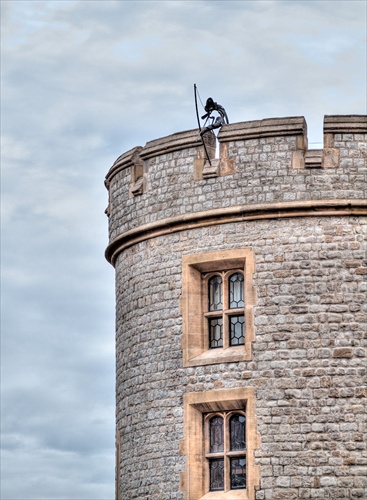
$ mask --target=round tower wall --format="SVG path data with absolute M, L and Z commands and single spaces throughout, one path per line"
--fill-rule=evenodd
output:
M 364 312 L 366 292 L 365 197 L 367 135 L 359 118 L 325 117 L 325 147 L 322 153 L 308 151 L 304 119 L 275 135 L 288 120 L 228 125 L 220 133 L 222 156 L 208 165 L 196 132 L 186 132 L 155 141 L 122 155 L 110 170 L 105 184 L 109 187 L 110 243 L 105 255 L 116 267 L 116 297 L 117 499 L 126 500 L 134 498 L 196 500 L 206 495 L 192 492 L 202 487 L 203 479 L 193 478 L 191 449 L 195 449 L 189 407 L 201 410 L 199 403 L 185 404 L 204 394 L 233 394 L 235 390 L 253 391 L 253 413 L 249 410 L 248 488 L 235 493 L 242 499 L 361 498 L 364 493 L 363 457 L 367 450 L 363 439 L 365 415 L 363 381 L 366 365 L 363 337 L 366 327 Z M 187 318 L 191 318 L 185 293 L 194 293 L 195 282 L 186 283 L 185 259 L 189 258 L 195 273 L 220 266 L 196 263 L 200 257 L 220 255 L 229 262 L 236 262 L 238 251 L 244 251 L 244 266 L 251 266 L 251 304 L 244 313 L 252 317 L 251 346 L 240 361 L 211 361 L 204 357 L 185 358 Z

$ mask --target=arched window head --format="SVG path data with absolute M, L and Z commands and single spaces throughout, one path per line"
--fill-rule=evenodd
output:
M 229 277 L 229 309 L 240 308 L 244 308 L 244 277 L 242 273 L 236 272 Z
M 222 310 L 223 306 L 222 287 L 222 277 L 219 275 L 215 275 L 210 278 L 208 282 L 208 310 L 213 311 Z
M 210 453 L 223 452 L 224 448 L 224 435 L 223 418 L 219 416 L 215 416 L 210 419 L 209 423 L 210 443 Z
M 246 417 L 242 414 L 237 413 L 230 417 L 230 450 L 233 451 L 244 450 L 246 447 Z

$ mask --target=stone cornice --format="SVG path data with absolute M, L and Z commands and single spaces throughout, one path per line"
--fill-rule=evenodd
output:
M 189 131 L 180 132 L 158 139 L 147 142 L 140 154 L 141 158 L 145 160 L 159 155 L 192 147 L 197 147 L 202 146 L 202 142 L 199 133 L 198 129 L 188 130 Z
M 226 125 L 222 127 L 218 135 L 218 140 L 221 142 L 226 142 L 236 140 L 243 140 L 266 137 L 296 135 L 307 135 L 307 126 L 305 118 L 302 116 L 297 117 L 275 118 L 243 122 Z
M 306 135 L 307 131 L 307 126 L 304 116 L 299 117 L 293 117 L 275 118 L 252 121 L 242 122 L 222 126 L 217 138 L 221 142 L 226 142 L 234 140 L 243 140 L 255 138 L 276 136 L 293 135 Z M 201 139 L 196 128 L 188 131 L 176 133 L 169 136 L 148 142 L 140 153 L 141 159 L 148 159 L 152 157 L 190 147 L 197 147 L 202 145 Z
M 226 208 L 187 214 L 164 219 L 156 222 L 143 225 L 127 231 L 111 241 L 106 250 L 105 255 L 106 259 L 113 265 L 115 264 L 118 254 L 126 248 L 145 240 L 181 231 L 214 225 L 231 223 L 252 220 L 297 217 L 322 216 L 349 215 L 367 215 L 367 200 L 361 199 L 348 199 L 346 200 L 314 200 L 294 202 L 286 202 L 270 204 L 258 204 Z
M 345 133 L 349 134 L 358 133 L 367 133 L 367 115 L 325 115 L 324 120 L 324 134 L 330 134 Z

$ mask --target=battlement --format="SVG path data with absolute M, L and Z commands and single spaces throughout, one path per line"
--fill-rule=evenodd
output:
M 110 244 L 106 252 L 107 259 L 112 262 L 121 247 L 161 231 L 178 231 L 188 224 L 202 224 L 217 221 L 252 218 L 283 217 L 318 214 L 329 214 L 333 211 L 346 214 L 365 214 L 366 201 L 367 115 L 345 115 L 341 116 L 324 116 L 324 147 L 320 149 L 308 149 L 307 124 L 304 117 L 274 118 L 224 125 L 216 138 L 212 132 L 204 135 L 209 162 L 197 129 L 177 133 L 150 141 L 144 147 L 138 146 L 120 156 L 108 172 L 105 183 L 109 191 L 109 205 L 106 212 L 110 219 Z M 219 154 L 216 159 L 217 140 L 219 144 Z
M 223 126 L 218 135 L 218 140 L 220 144 L 236 141 L 264 138 L 281 137 L 289 136 L 302 137 L 298 142 L 297 149 L 303 150 L 307 155 L 307 124 L 304 117 L 287 117 L 283 118 L 274 118 L 230 124 Z M 202 143 L 197 129 L 180 132 L 168 136 L 150 141 L 144 147 L 138 146 L 128 151 L 119 157 L 112 166 L 106 177 L 108 181 L 121 169 L 131 166 L 137 161 L 138 157 L 142 160 L 147 160 L 165 154 L 193 147 L 202 148 Z M 324 148 L 339 147 L 337 134 L 355 134 L 359 135 L 367 133 L 367 115 L 339 115 L 333 116 L 325 115 L 324 120 Z M 356 140 L 362 140 L 366 139 L 357 137 Z M 208 145 L 213 142 L 209 138 Z

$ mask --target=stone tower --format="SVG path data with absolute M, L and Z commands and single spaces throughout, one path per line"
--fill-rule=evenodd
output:
M 197 130 L 176 133 L 130 150 L 118 158 L 107 174 L 109 235 L 106 257 L 116 270 L 116 499 L 121 500 L 141 499 L 158 500 L 262 500 L 314 498 L 365 499 L 366 445 L 364 440 L 366 359 L 362 341 L 366 331 L 366 196 L 367 117 L 359 115 L 324 116 L 324 149 L 308 150 L 307 129 L 304 117 L 278 118 L 224 125 L 219 133 L 219 158 L 215 159 L 215 135 L 205 134 L 211 162 L 207 162 Z

